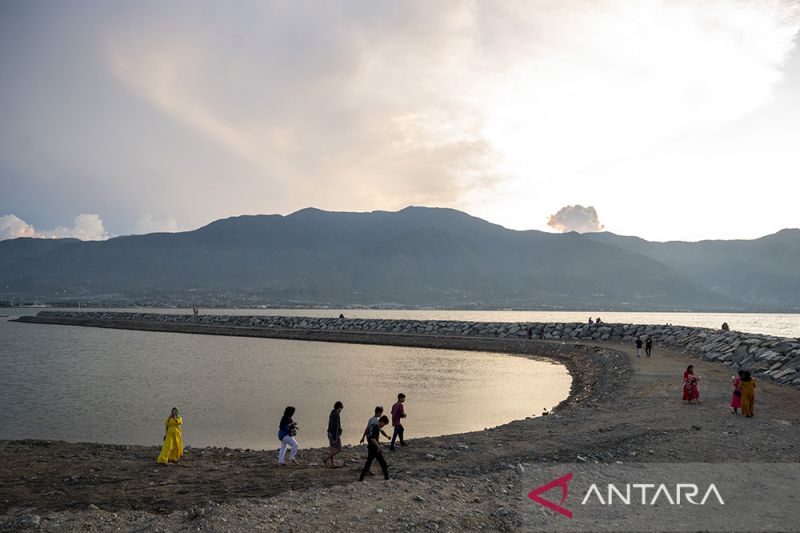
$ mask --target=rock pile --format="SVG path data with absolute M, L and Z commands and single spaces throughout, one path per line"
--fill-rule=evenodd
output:
M 656 344 L 676 347 L 690 355 L 704 360 L 720 362 L 736 368 L 747 368 L 759 377 L 800 388 L 800 339 L 682 326 L 599 323 L 527 323 L 477 322 L 430 320 L 339 318 L 254 315 L 192 315 L 122 312 L 41 311 L 36 318 L 50 318 L 80 321 L 126 321 L 221 326 L 233 328 L 258 328 L 273 329 L 368 332 L 389 334 L 447 336 L 467 336 L 497 338 L 527 338 L 529 330 L 534 339 L 632 342 L 638 337 L 651 336 Z

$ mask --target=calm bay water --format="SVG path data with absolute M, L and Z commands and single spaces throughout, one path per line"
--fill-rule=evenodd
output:
M 327 445 L 325 434 L 328 414 L 336 399 L 346 404 L 342 415 L 345 443 L 355 444 L 375 405 L 380 404 L 389 410 L 399 391 L 407 394 L 407 437 L 430 436 L 479 430 L 540 413 L 543 408 L 552 408 L 568 395 L 571 379 L 563 366 L 499 354 L 266 339 L 209 336 L 16 323 L 1 318 L 0 331 L 0 439 L 34 438 L 142 444 L 159 444 L 163 435 L 163 421 L 174 404 L 183 411 L 185 444 L 269 449 L 277 447 L 277 424 L 286 404 L 297 407 L 295 418 L 302 428 L 297 438 L 303 447 Z
M 284 407 L 291 404 L 298 408 L 296 419 L 302 427 L 299 437 L 302 446 L 324 446 L 327 417 L 334 400 L 344 401 L 345 443 L 355 443 L 375 404 L 390 408 L 399 390 L 408 394 L 408 436 L 428 436 L 478 430 L 539 413 L 566 398 L 571 380 L 562 366 L 498 354 L 262 339 L 206 336 L 13 323 L 0 317 L 0 438 L 38 438 L 119 443 L 157 444 L 163 435 L 162 422 L 173 404 L 183 409 L 186 444 L 260 448 L 273 448 L 277 444 L 275 427 Z M 582 322 L 599 314 L 606 323 L 672 324 L 715 328 L 727 321 L 733 330 L 800 338 L 800 314 L 571 312 L 311 309 L 200 310 L 215 314 L 250 314 L 347 317 L 506 322 Z M 0 309 L 0 315 L 34 314 L 41 309 Z M 154 312 L 187 313 L 186 309 L 141 309 Z

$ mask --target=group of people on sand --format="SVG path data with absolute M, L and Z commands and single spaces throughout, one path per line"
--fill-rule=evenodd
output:
M 756 383 L 749 370 L 738 370 L 737 374 L 731 378 L 731 382 L 733 389 L 730 405 L 733 414 L 738 414 L 740 408 L 745 417 L 750 417 L 754 416 L 755 393 Z M 700 379 L 699 375 L 695 374 L 693 365 L 689 365 L 684 373 L 683 384 L 683 391 L 682 400 L 689 404 L 693 403 L 700 403 L 700 394 L 699 385 Z
M 391 410 L 391 423 L 393 427 L 393 434 L 391 438 L 383 430 L 390 422 L 389 417 L 383 414 L 385 409 L 381 406 L 376 406 L 374 412 L 362 434 L 359 444 L 367 443 L 368 455 L 359 479 L 363 481 L 366 475 L 371 474 L 370 469 L 373 461 L 378 461 L 385 479 L 389 479 L 388 466 L 384 457 L 380 439 L 381 435 L 390 440 L 389 449 L 394 452 L 397 444 L 405 446 L 403 421 L 406 417 L 405 406 L 405 393 L 399 393 L 397 399 Z M 298 462 L 296 458 L 299 448 L 296 438 L 300 426 L 293 420 L 296 410 L 294 406 L 287 406 L 279 423 L 277 436 L 281 444 L 278 453 L 278 466 L 286 466 L 287 448 L 289 453 L 288 463 L 294 464 Z M 178 409 L 174 407 L 165 422 L 165 436 L 161 452 L 156 461 L 164 465 L 181 460 L 183 454 L 182 431 L 182 418 Z M 342 435 L 341 412 L 344 408 L 342 401 L 336 401 L 329 416 L 327 431 L 329 450 L 322 463 L 331 468 L 339 468 L 334 459 L 342 450 Z

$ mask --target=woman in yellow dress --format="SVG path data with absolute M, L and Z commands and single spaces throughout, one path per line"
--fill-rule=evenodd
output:
M 750 371 L 744 371 L 741 381 L 740 387 L 742 392 L 741 403 L 742 413 L 747 417 L 753 417 L 754 413 L 755 393 L 756 382 L 751 376 Z
M 170 416 L 165 420 L 166 433 L 160 455 L 158 457 L 157 462 L 163 464 L 168 464 L 169 461 L 179 461 L 183 455 L 182 434 L 181 425 L 182 427 L 182 419 L 177 408 L 173 407 Z

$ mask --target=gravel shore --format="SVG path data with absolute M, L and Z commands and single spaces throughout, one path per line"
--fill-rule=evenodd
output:
M 0 530 L 35 528 L 51 531 L 197 531 L 302 531 L 513 530 L 520 527 L 521 472 L 551 462 L 791 462 L 800 457 L 800 390 L 760 382 L 755 418 L 749 419 L 729 414 L 730 369 L 656 347 L 654 358 L 631 358 L 631 346 L 599 342 L 552 342 L 505 339 L 364 335 L 333 340 L 489 351 L 548 358 L 566 364 L 573 376 L 572 394 L 551 415 L 533 417 L 479 432 L 411 440 L 409 447 L 386 453 L 393 479 L 385 483 L 378 475 L 361 484 L 356 480 L 365 455 L 365 447 L 347 447 L 340 456 L 347 466 L 334 470 L 321 466 L 322 450 L 301 450 L 299 466 L 277 468 L 274 452 L 211 448 L 187 450 L 184 462 L 162 468 L 154 463 L 158 448 L 44 441 L 0 441 Z M 683 405 L 680 399 L 680 380 L 686 364 L 694 364 L 702 379 L 703 404 Z

